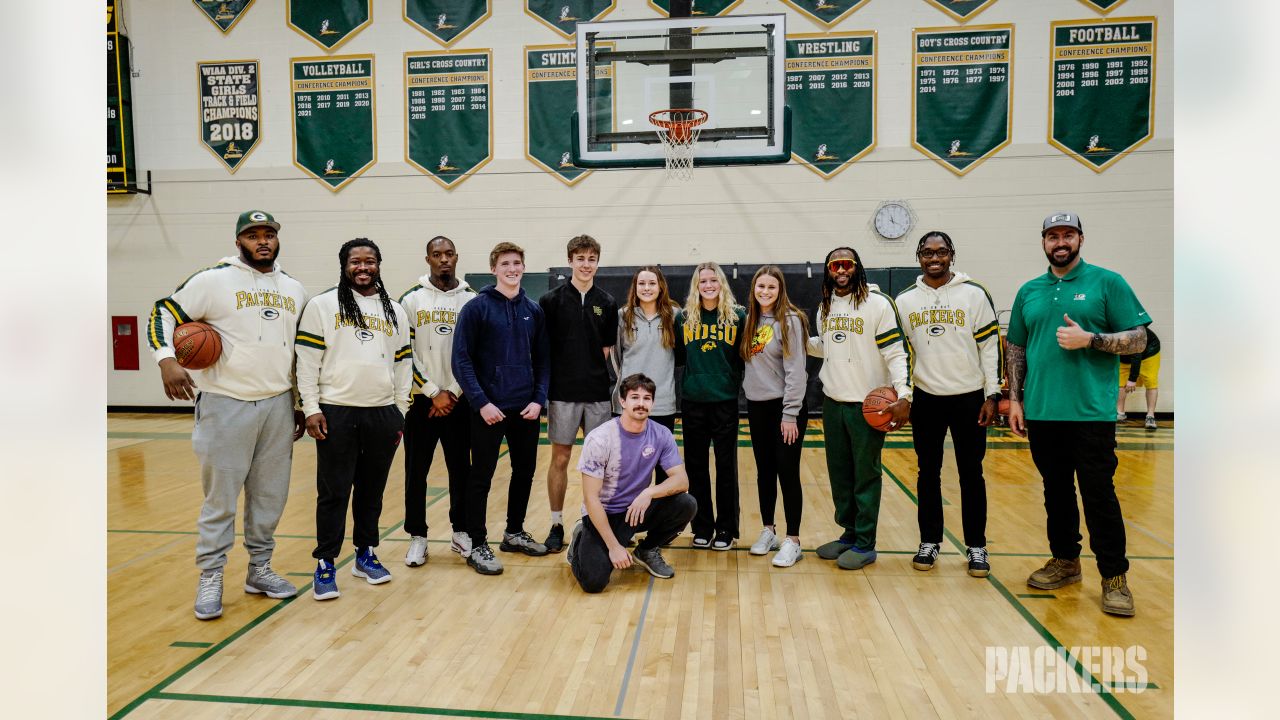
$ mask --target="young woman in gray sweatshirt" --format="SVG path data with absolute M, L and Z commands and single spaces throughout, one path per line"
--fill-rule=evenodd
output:
M 654 266 L 643 266 L 634 274 L 624 305 L 619 308 L 617 341 L 614 357 L 620 365 L 617 371 L 619 380 L 635 373 L 643 373 L 655 382 L 656 388 L 650 419 L 673 430 L 677 406 L 674 377 L 676 336 L 675 317 L 678 308 L 671 299 L 667 283 L 660 269 Z M 616 387 L 613 394 L 614 414 L 621 414 Z M 659 482 L 665 479 L 665 474 L 658 468 Z

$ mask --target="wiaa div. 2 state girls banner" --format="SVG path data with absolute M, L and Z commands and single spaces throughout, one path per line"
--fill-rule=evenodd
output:
M 192 0 L 194 5 L 217 27 L 224 33 L 228 33 L 253 4 L 254 0 Z
M 833 26 L 870 1 L 868 0 L 783 0 L 783 2 L 805 16 L 828 27 Z
M 488 49 L 405 53 L 406 123 L 406 161 L 421 170 L 448 190 L 464 180 L 490 160 L 492 153 L 491 71 L 492 53 Z
M 371 0 L 287 0 L 286 18 L 288 25 L 326 51 L 335 50 L 372 22 Z
M 492 12 L 492 0 L 404 0 L 403 14 L 406 21 L 444 46 L 448 47 L 472 30 L 489 17 Z
M 577 110 L 576 54 L 575 45 L 555 45 L 525 46 L 525 95 L 526 102 L 525 123 L 526 155 L 529 160 L 567 184 L 574 185 L 591 172 L 574 165 L 571 158 L 573 136 L 569 118 Z M 612 105 L 612 64 L 596 67 L 596 97 L 607 107 Z M 612 128 L 611 116 L 602 124 Z
M 240 165 L 257 146 L 260 134 L 259 64 L 256 60 L 197 62 L 197 78 L 199 86 L 201 142 L 232 174 Z
M 824 178 L 830 178 L 873 149 L 876 142 L 876 34 L 872 32 L 789 34 L 786 40 L 786 102 L 792 112 L 792 157 Z
M 971 19 L 993 4 L 997 0 L 924 0 L 959 22 L 964 23 Z
M 616 0 L 525 0 L 525 12 L 565 38 L 573 38 L 576 32 L 577 22 L 589 22 L 597 20 L 613 11 L 617 4 Z
M 372 54 L 318 58 L 294 58 L 290 60 L 293 106 L 294 164 L 336 192 L 376 162 L 376 135 L 374 95 L 374 59 Z

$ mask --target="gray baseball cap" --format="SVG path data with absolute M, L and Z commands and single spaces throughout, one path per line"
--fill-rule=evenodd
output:
M 1078 215 L 1074 213 L 1065 211 L 1051 214 L 1044 219 L 1042 230 L 1042 237 L 1050 228 L 1061 227 L 1071 227 L 1083 234 L 1082 224 Z

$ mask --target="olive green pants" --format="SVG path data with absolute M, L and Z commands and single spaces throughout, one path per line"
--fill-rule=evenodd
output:
M 881 453 L 887 434 L 871 428 L 863 418 L 861 402 L 839 402 L 824 396 L 823 415 L 827 466 L 835 510 L 835 522 L 845 529 L 842 538 L 864 551 L 875 549 L 881 490 Z

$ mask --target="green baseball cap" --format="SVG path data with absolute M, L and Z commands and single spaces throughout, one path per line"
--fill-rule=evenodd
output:
M 249 210 L 240 214 L 237 223 L 236 235 L 237 237 L 246 230 L 251 228 L 260 226 L 269 227 L 278 231 L 280 228 L 280 224 L 276 222 L 271 214 L 260 210 Z

